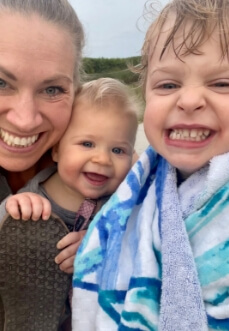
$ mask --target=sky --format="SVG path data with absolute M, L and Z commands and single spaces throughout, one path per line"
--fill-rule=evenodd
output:
M 144 7 L 146 0 L 69 0 L 76 12 L 83 25 L 86 37 L 86 41 L 83 55 L 86 57 L 91 57 L 96 58 L 100 57 L 109 58 L 123 58 L 135 56 L 140 56 L 141 48 L 149 22 L 143 17 Z M 161 0 L 162 4 L 165 4 L 167 0 Z

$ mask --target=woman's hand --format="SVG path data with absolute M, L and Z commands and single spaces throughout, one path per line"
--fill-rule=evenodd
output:
M 59 266 L 60 269 L 65 272 L 70 274 L 73 273 L 73 266 L 76 253 L 81 242 L 86 232 L 86 230 L 76 232 L 72 232 L 68 234 L 59 241 L 57 245 L 57 248 L 63 250 L 56 256 L 55 261 Z
M 9 197 L 6 202 L 5 208 L 8 213 L 15 219 L 21 219 L 25 220 L 32 219 L 34 222 L 41 218 L 47 221 L 51 214 L 51 205 L 49 201 L 41 196 L 35 193 L 27 192 L 22 192 L 24 193 L 19 193 Z

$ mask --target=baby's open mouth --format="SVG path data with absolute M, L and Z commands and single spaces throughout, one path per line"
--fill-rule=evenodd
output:
M 190 129 L 184 128 L 186 129 L 182 129 L 178 128 L 180 129 L 172 129 L 168 131 L 168 137 L 172 140 L 177 140 L 196 141 L 201 141 L 205 140 L 211 135 L 211 131 L 208 129 L 200 129 L 202 128 L 194 129 Z
M 39 136 L 38 134 L 30 136 L 31 137 L 23 137 L 15 136 L 2 129 L 0 129 L 0 136 L 1 138 L 8 146 L 25 148 L 26 147 L 30 146 L 37 141 L 37 140 Z
M 89 180 L 99 182 L 103 182 L 107 180 L 108 178 L 107 176 L 95 173 L 87 172 L 84 173 L 85 175 Z

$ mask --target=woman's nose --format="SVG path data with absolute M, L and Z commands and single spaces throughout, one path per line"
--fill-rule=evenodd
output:
M 28 132 L 34 129 L 39 126 L 42 122 L 42 116 L 38 107 L 37 107 L 35 98 L 32 94 L 26 93 L 22 94 L 17 96 L 19 97 L 15 97 L 10 106 L 7 112 L 7 120 L 14 126 L 18 128 L 16 129 L 26 132 Z
M 184 111 L 188 113 L 192 113 L 193 111 L 202 110 L 204 109 L 206 105 L 206 101 L 204 96 L 203 87 L 193 86 L 191 87 L 184 87 L 181 92 L 180 96 L 177 102 L 178 109 Z

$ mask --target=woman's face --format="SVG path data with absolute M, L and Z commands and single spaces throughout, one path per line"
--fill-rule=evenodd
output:
M 23 171 L 34 165 L 46 151 L 58 141 L 66 129 L 70 118 L 74 94 L 73 74 L 75 61 L 75 55 L 73 43 L 68 32 L 64 29 L 35 15 L 28 17 L 15 13 L 7 13 L 0 15 L 0 133 L 0 167 L 10 171 Z

